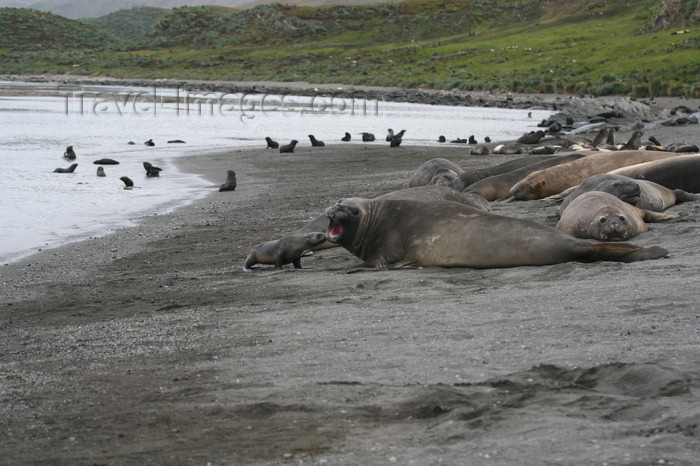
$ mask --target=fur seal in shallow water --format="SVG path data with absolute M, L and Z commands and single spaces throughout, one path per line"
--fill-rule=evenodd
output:
M 133 181 L 128 177 L 127 176 L 123 176 L 119 178 L 124 184 L 125 185 L 124 189 L 132 189 L 134 185 Z
M 671 213 L 663 213 L 640 209 L 623 201 L 610 193 L 599 191 L 591 191 L 581 195 L 572 201 L 562 213 L 560 219 L 555 228 L 578 238 L 587 238 L 605 241 L 625 241 L 639 234 L 648 230 L 645 222 L 654 222 L 677 218 L 679 214 Z
M 103 167 L 101 166 L 99 166 L 97 167 L 96 176 L 101 177 L 105 177 L 106 175 L 106 174 Z
M 226 182 L 221 185 L 219 189 L 220 192 L 228 191 L 232 191 L 236 189 L 237 184 L 235 171 L 231 170 L 227 170 L 227 178 Z
M 153 166 L 151 163 L 147 162 L 143 162 L 143 166 L 146 171 L 146 176 L 149 177 L 159 177 L 159 175 L 162 170 L 160 167 Z
M 246 259 L 243 270 L 247 272 L 251 272 L 251 267 L 256 264 L 269 264 L 279 268 L 287 264 L 292 263 L 295 268 L 302 268 L 300 261 L 303 254 L 326 240 L 325 234 L 318 232 L 312 232 L 305 234 L 297 234 L 288 236 L 278 239 L 261 243 L 253 247 Z
M 76 159 L 77 157 L 75 152 L 74 151 L 73 146 L 67 146 L 66 150 L 64 153 L 63 157 L 67 160 L 71 161 Z
M 439 201 L 375 200 L 359 198 L 342 199 L 325 211 L 330 223 L 326 232 L 327 240 L 339 244 L 362 260 L 359 269 L 382 269 L 429 266 L 483 268 L 511 267 L 526 265 L 545 265 L 572 261 L 589 262 L 603 260 L 625 262 L 661 258 L 669 253 L 661 247 L 644 248 L 626 243 L 604 243 L 596 244 L 576 238 L 547 226 L 525 219 L 511 218 L 483 212 L 475 208 L 452 202 Z
M 104 158 L 93 161 L 93 164 L 100 165 L 115 165 L 119 164 L 119 162 L 113 159 L 109 158 Z
M 52 172 L 57 173 L 73 173 L 75 169 L 78 165 L 77 163 L 73 163 L 75 164 L 71 164 L 68 168 L 57 168 Z

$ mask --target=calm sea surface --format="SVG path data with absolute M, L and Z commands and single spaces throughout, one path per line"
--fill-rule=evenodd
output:
M 171 163 L 176 157 L 239 148 L 265 147 L 264 137 L 269 136 L 283 144 L 297 138 L 301 146 L 310 145 L 307 135 L 312 134 L 327 143 L 338 143 L 346 131 L 352 134 L 353 143 L 361 144 L 360 132 L 373 132 L 377 137 L 377 144 L 385 144 L 386 128 L 405 129 L 404 145 L 437 145 L 437 137 L 444 134 L 448 140 L 475 136 L 480 143 L 486 135 L 496 141 L 516 138 L 532 129 L 552 112 L 534 110 L 530 119 L 526 110 L 421 105 L 324 97 L 228 94 L 165 88 L 129 88 L 109 86 L 72 86 L 55 83 L 32 83 L 0 82 L 0 196 L 3 214 L 0 218 L 0 263 L 11 262 L 39 250 L 106 233 L 129 224 L 133 219 L 167 212 L 212 192 L 211 183 L 191 174 L 179 173 Z M 73 174 L 52 173 L 56 167 L 67 167 L 72 163 L 63 159 L 63 153 L 69 144 L 76 150 L 78 167 Z M 97 177 L 93 161 L 105 157 L 121 161 L 117 166 L 104 166 L 106 177 Z M 160 178 L 146 178 L 142 164 L 146 160 L 163 169 Z M 136 187 L 132 190 L 125 190 L 120 176 L 130 176 Z M 169 140 L 184 140 L 185 144 L 168 144 Z M 143 144 L 150 138 L 155 144 L 153 148 Z

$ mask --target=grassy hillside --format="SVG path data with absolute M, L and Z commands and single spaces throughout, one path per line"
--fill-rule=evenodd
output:
M 400 3 L 375 5 L 314 7 L 274 4 L 241 10 L 219 7 L 182 7 L 149 17 L 143 13 L 138 32 L 121 35 L 130 39 L 142 35 L 138 45 L 115 39 L 110 52 L 88 51 L 67 47 L 59 51 L 30 52 L 29 44 L 17 45 L 0 30 L 0 66 L 0 73 L 49 73 L 102 74 L 115 77 L 166 78 L 332 82 L 354 84 L 446 89 L 634 95 L 675 95 L 700 96 L 700 53 L 700 0 L 606 0 L 497 0 L 412 0 Z M 137 12 L 129 10 L 117 16 L 109 15 L 91 23 L 107 30 L 125 29 Z
M 149 34 L 152 33 L 154 24 L 163 16 L 170 11 L 166 9 L 149 7 L 138 7 L 134 8 L 121 10 L 96 18 L 90 18 L 82 19 L 81 21 L 98 29 L 104 30 L 121 39 L 128 41 L 140 39 Z
M 100 49 L 113 45 L 115 39 L 106 32 L 91 26 L 87 26 L 79 22 L 36 10 L 15 8 L 0 8 L 0 50 L 25 51 L 49 50 Z

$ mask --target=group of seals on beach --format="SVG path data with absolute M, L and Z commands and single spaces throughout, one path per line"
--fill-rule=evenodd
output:
M 279 149 L 279 153 L 293 153 L 299 141 L 296 139 L 291 140 L 289 144 L 280 146 L 279 142 L 276 141 L 267 135 L 265 138 L 266 144 L 266 149 Z M 386 141 L 389 142 L 389 147 L 399 147 L 401 144 L 406 130 L 401 130 L 400 132 L 396 133 L 390 128 L 386 137 Z M 325 147 L 325 142 L 317 139 L 312 133 L 308 137 L 312 147 Z M 374 133 L 364 132 L 360 134 L 363 142 L 372 142 L 376 140 Z M 340 140 L 343 142 L 348 142 L 352 140 L 352 135 L 346 131 Z
M 289 238 L 275 243 L 275 249 L 266 242 L 254 247 L 244 268 L 248 271 L 253 263 L 272 263 L 281 268 L 279 257 L 294 257 L 296 261 L 306 252 L 340 245 L 363 261 L 360 265 L 351 267 L 348 271 L 433 266 L 483 268 L 554 264 L 571 261 L 589 262 L 602 260 L 624 262 L 657 259 L 668 255 L 668 251 L 661 246 L 642 247 L 623 242 L 647 230 L 646 223 L 674 219 L 679 215 L 662 211 L 676 203 L 698 200 L 700 191 L 700 154 L 685 155 L 667 150 L 655 141 L 652 147 L 622 145 L 610 149 L 611 130 L 604 128 L 596 138 L 597 147 L 589 140 L 566 144 L 566 150 L 550 155 L 529 155 L 487 168 L 467 170 L 447 159 L 430 159 L 420 166 L 408 182 L 409 188 L 372 199 L 356 198 L 341 199 Z M 489 201 L 512 202 L 545 198 L 561 203 L 559 223 L 552 227 L 527 219 L 506 217 L 492 213 Z M 313 233 L 324 234 L 315 246 L 303 242 L 302 237 Z M 522 139 L 538 145 L 543 134 L 535 131 Z M 471 202 L 455 201 L 453 195 L 470 195 Z M 641 141 L 641 131 L 632 135 L 632 145 Z

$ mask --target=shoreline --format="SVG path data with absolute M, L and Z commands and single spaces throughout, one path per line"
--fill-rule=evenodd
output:
M 460 145 L 434 147 L 332 144 L 325 148 L 303 147 L 288 155 L 262 149 L 234 150 L 178 158 L 179 170 L 195 172 L 212 183 L 210 194 L 170 213 L 148 217 L 109 235 L 44 251 L 0 268 L 1 296 L 0 389 L 6 406 L 0 452 L 28 463 L 297 464 L 459 463 L 643 463 L 692 464 L 696 456 L 700 343 L 697 332 L 700 292 L 695 284 L 700 256 L 695 235 L 700 229 L 700 202 L 671 207 L 681 218 L 652 226 L 632 243 L 668 247 L 670 258 L 631 264 L 601 263 L 477 270 L 432 268 L 344 274 L 343 269 L 359 260 L 340 247 L 302 258 L 303 269 L 264 267 L 247 274 L 240 269 L 251 246 L 292 233 L 339 198 L 353 196 L 373 197 L 403 187 L 421 162 L 440 156 L 470 167 L 490 166 L 513 158 L 505 155 L 472 156 Z M 492 205 L 497 213 L 553 224 L 555 207 L 542 200 Z M 663 127 L 652 132 L 661 140 L 700 143 L 696 127 Z M 226 169 L 235 169 L 239 185 L 234 192 L 218 193 Z

